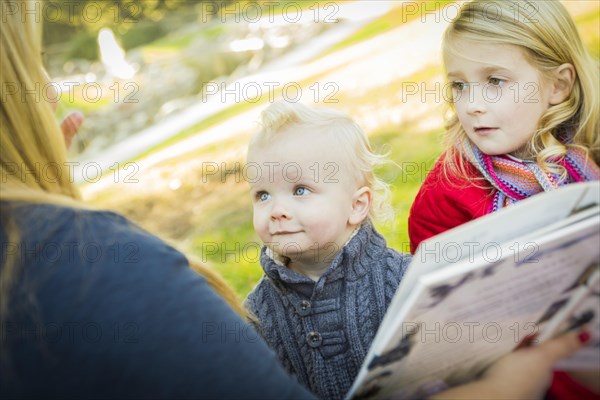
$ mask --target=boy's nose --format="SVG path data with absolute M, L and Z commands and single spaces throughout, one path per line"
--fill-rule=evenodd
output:
M 290 219 L 291 215 L 281 202 L 276 202 L 273 206 L 271 210 L 271 219 L 273 220 L 286 219 Z

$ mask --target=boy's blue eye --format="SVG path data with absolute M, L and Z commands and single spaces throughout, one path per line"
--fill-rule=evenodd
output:
M 262 202 L 267 200 L 270 198 L 270 194 L 266 192 L 262 191 L 264 192 L 259 192 L 256 194 L 256 198 L 257 200 Z
M 310 193 L 309 189 L 305 187 L 299 187 L 295 189 L 294 194 L 296 196 L 302 196 L 306 195 Z

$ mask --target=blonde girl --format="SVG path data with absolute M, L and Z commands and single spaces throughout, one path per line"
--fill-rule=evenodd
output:
M 447 126 L 446 150 L 427 177 L 416 198 L 409 217 L 409 233 L 412 252 L 425 239 L 533 195 L 575 182 L 600 179 L 598 166 L 600 145 L 598 134 L 600 106 L 599 95 L 598 63 L 588 53 L 569 14 L 559 1 L 494 0 L 488 1 L 475 0 L 464 4 L 459 14 L 446 30 L 443 40 L 443 60 L 451 93 L 450 116 Z
M 600 179 L 600 143 L 598 134 L 600 106 L 598 62 L 592 58 L 583 44 L 572 19 L 562 4 L 556 0 L 535 1 L 519 0 L 476 0 L 465 3 L 443 36 L 443 61 L 450 90 L 450 117 L 447 124 L 446 150 L 426 178 L 411 208 L 409 219 L 409 233 L 412 253 L 425 239 L 544 191 L 552 190 L 567 184 Z M 562 373 L 557 373 L 550 392 L 551 398 L 562 398 L 565 392 L 584 398 L 597 396 Z

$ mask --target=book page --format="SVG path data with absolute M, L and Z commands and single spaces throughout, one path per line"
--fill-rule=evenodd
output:
M 549 309 L 550 313 L 554 312 L 556 314 L 543 330 L 544 334 L 540 341 L 553 337 L 572 329 L 580 329 L 583 325 L 590 334 L 591 338 L 582 349 L 572 356 L 559 362 L 555 368 L 559 370 L 582 370 L 587 369 L 600 370 L 600 264 L 596 263 L 589 266 L 572 286 L 570 299 L 564 303 Z
M 538 333 L 541 324 L 547 316 L 548 308 L 564 296 L 590 264 L 596 263 L 600 258 L 600 216 L 596 215 L 533 241 L 532 239 L 490 247 L 490 251 L 481 254 L 473 260 L 466 260 L 444 269 L 419 277 L 402 314 L 396 316 L 387 341 L 374 343 L 352 392 L 356 398 L 422 398 L 449 387 L 468 381 L 499 357 L 511 351 L 530 335 Z
M 554 230 L 560 229 L 572 220 L 578 221 L 577 212 L 600 204 L 600 182 L 587 182 L 585 183 L 572 184 L 555 191 L 543 193 L 522 201 L 515 205 L 478 219 L 436 236 L 422 243 L 419 247 L 388 309 L 390 317 L 386 316 L 380 328 L 384 332 L 389 332 L 388 323 L 392 323 L 394 316 L 399 314 L 420 276 L 435 270 L 460 263 L 466 259 L 472 262 L 476 257 L 489 252 L 501 244 L 538 231 L 542 234 Z M 580 214 L 584 218 L 596 212 L 588 211 Z M 523 251 L 535 251 L 535 245 L 531 245 Z M 383 335 L 379 338 L 386 341 L 390 338 Z M 514 244 L 513 251 L 517 251 L 518 246 Z

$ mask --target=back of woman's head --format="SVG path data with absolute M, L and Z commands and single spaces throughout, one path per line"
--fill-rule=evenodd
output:
M 454 47 L 457 38 L 483 42 L 490 45 L 499 44 L 518 46 L 525 51 L 528 62 L 538 70 L 542 78 L 547 77 L 562 64 L 572 64 L 576 71 L 576 78 L 571 92 L 564 102 L 549 107 L 542 117 L 530 144 L 530 148 L 539 161 L 543 162 L 566 153 L 567 147 L 558 140 L 559 136 L 567 132 L 573 145 L 579 145 L 589 150 L 593 158 L 598 162 L 600 144 L 598 137 L 600 100 L 598 70 L 598 62 L 591 57 L 583 43 L 572 19 L 565 7 L 557 0 L 536 1 L 522 0 L 474 0 L 463 5 L 460 12 L 445 32 L 443 41 L 444 59 L 459 50 Z M 457 142 L 466 136 L 456 115 L 452 115 L 448 124 L 449 134 L 447 146 L 451 153 Z
M 2 106 L 0 110 L 0 170 L 2 182 L 0 193 L 0 200 L 20 200 L 32 202 L 72 202 L 80 197 L 79 193 L 69 174 L 66 162 L 66 150 L 62 135 L 51 106 L 44 91 L 48 89 L 48 80 L 42 64 L 41 43 L 41 27 L 38 15 L 20 13 L 29 5 L 24 2 L 13 2 L 11 12 L 2 7 L 2 24 L 0 28 L 0 81 L 2 97 Z

